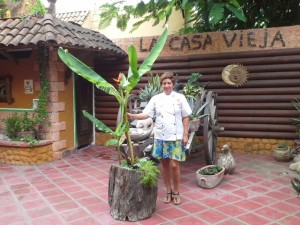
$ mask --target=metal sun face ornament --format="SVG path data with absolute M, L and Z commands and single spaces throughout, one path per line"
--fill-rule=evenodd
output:
M 247 82 L 248 76 L 248 71 L 246 67 L 240 64 L 232 64 L 225 67 L 222 72 L 222 78 L 225 83 L 231 86 L 238 87 L 243 85 Z

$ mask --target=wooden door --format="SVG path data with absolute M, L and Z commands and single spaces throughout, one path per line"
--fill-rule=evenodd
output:
M 76 106 L 76 123 L 77 131 L 78 147 L 80 147 L 88 145 L 92 143 L 93 141 L 93 125 L 83 114 L 82 110 L 84 110 L 90 113 L 91 114 L 93 114 L 93 85 L 89 82 L 83 78 L 79 76 L 75 76 L 75 80 Z

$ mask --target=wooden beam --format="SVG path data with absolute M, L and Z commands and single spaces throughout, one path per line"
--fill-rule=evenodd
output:
M 14 64 L 19 64 L 19 60 L 11 54 L 5 50 L 0 50 L 0 54 L 1 54 L 10 60 L 14 61 L 16 63 Z

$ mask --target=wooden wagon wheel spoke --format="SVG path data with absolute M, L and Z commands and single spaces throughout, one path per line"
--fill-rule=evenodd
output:
M 216 98 L 215 94 L 211 91 L 209 91 L 206 96 L 205 101 L 206 102 L 208 102 L 204 110 L 204 114 L 206 114 L 209 116 L 204 117 L 203 122 L 203 138 L 204 152 L 205 160 L 207 164 L 212 164 L 215 162 L 216 156 L 217 136 L 217 128 L 218 124 L 216 106 Z

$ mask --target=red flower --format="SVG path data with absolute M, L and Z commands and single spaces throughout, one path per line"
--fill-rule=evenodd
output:
M 122 80 L 122 73 L 119 73 L 118 79 L 114 79 L 113 77 L 113 79 L 115 82 L 120 83 Z

